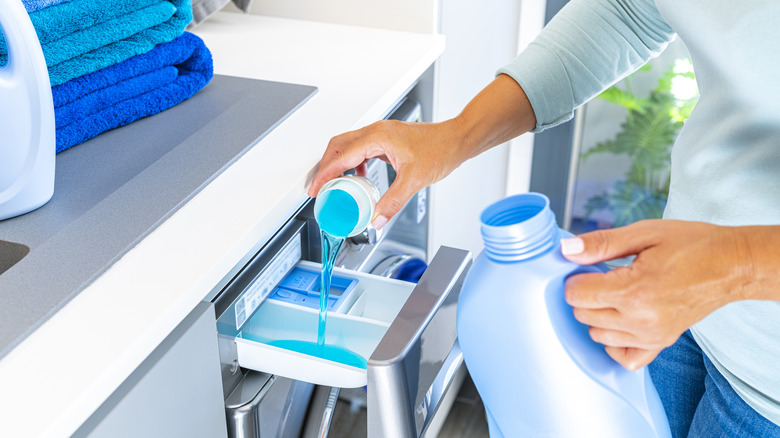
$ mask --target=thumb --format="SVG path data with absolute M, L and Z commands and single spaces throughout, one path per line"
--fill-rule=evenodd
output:
M 646 232 L 644 223 L 638 222 L 627 226 L 605 230 L 600 230 L 561 240 L 561 253 L 568 259 L 576 263 L 586 265 L 593 264 L 637 254 L 653 245 L 650 233 Z
M 379 230 L 394 216 L 401 210 L 411 197 L 419 191 L 415 186 L 409 183 L 399 175 L 391 185 L 383 196 L 379 200 L 376 205 L 374 217 L 372 220 L 372 225 L 375 229 Z

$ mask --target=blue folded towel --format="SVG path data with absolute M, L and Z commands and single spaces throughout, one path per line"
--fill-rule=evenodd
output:
M 29 14 L 40 40 L 47 63 L 51 85 L 55 86 L 77 77 L 99 70 L 150 50 L 156 45 L 170 41 L 182 34 L 186 26 L 192 19 L 191 0 L 115 0 L 108 2 L 104 0 L 71 0 L 48 6 Z M 4 41 L 0 38 L 0 66 L 4 63 L 7 53 Z M 42 3 L 48 0 L 37 0 Z
M 144 117 L 159 113 L 189 98 L 206 85 L 214 75 L 211 54 L 201 39 L 193 34 L 186 32 L 171 42 L 159 45 L 150 51 L 93 73 L 77 78 L 52 88 L 55 112 L 57 153 L 81 143 L 107 130 L 122 126 Z
M 21 0 L 26 9 L 28 13 L 31 13 L 47 7 L 67 2 L 72 0 Z

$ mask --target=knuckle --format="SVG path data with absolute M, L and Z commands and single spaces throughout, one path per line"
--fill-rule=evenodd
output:
M 564 292 L 564 299 L 569 305 L 573 305 L 574 300 L 576 297 L 576 290 L 575 292 L 576 286 L 574 278 L 570 278 L 565 281 Z
M 384 120 L 373 123 L 369 127 L 373 135 L 377 136 L 378 139 L 386 141 L 391 138 L 395 131 L 396 133 L 397 125 L 395 120 Z
M 605 344 L 605 338 L 603 330 L 601 330 L 595 327 L 589 327 L 589 334 L 592 340 L 599 343 Z
M 405 204 L 403 200 L 394 197 L 385 200 L 385 208 L 394 214 L 400 211 Z
M 647 306 L 640 302 L 636 309 L 645 309 L 641 314 L 641 319 L 643 322 L 643 324 L 649 333 L 655 334 L 662 330 L 664 321 L 663 315 L 658 311 Z
M 606 256 L 610 247 L 611 239 L 611 234 L 606 230 L 598 230 L 590 233 L 589 238 L 591 246 L 596 250 L 597 256 L 602 257 Z
M 662 327 L 656 325 L 652 326 L 645 330 L 643 338 L 644 338 L 647 347 L 664 347 L 671 344 L 669 341 L 669 335 L 666 330 Z

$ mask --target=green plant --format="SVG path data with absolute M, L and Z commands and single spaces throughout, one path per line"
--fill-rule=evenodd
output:
M 667 199 L 670 180 L 670 151 L 679 131 L 690 114 L 698 98 L 692 67 L 689 60 L 678 60 L 659 79 L 655 88 L 651 90 L 648 97 L 641 98 L 634 93 L 631 86 L 631 77 L 650 71 L 650 64 L 646 64 L 636 72 L 623 80 L 623 88 L 614 86 L 601 93 L 598 98 L 623 106 L 627 111 L 627 116 L 618 133 L 613 139 L 599 143 L 581 156 L 584 160 L 594 155 L 607 153 L 629 156 L 630 166 L 623 179 L 601 194 L 593 196 L 587 200 L 585 207 L 587 219 L 596 211 L 609 210 L 615 218 L 613 226 L 622 226 L 642 219 L 661 218 Z

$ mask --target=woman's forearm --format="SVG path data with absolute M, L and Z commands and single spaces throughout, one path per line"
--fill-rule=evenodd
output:
M 530 103 L 523 89 L 509 76 L 501 74 L 470 101 L 460 114 L 450 121 L 444 123 L 452 123 L 459 132 L 460 146 L 464 160 L 475 157 L 486 150 L 510 140 L 533 129 L 536 125 L 536 119 Z
M 421 189 L 442 179 L 467 160 L 494 146 L 500 144 L 534 128 L 536 120 L 530 103 L 521 87 L 510 76 L 501 75 L 478 94 L 457 117 L 438 123 L 409 123 L 391 120 L 379 121 L 355 131 L 347 132 L 331 139 L 308 191 L 310 196 L 315 196 L 325 182 L 342 174 L 345 170 L 358 166 L 370 158 L 377 157 L 391 164 L 397 173 L 396 179 L 376 205 L 374 227 L 378 229 L 398 212 L 412 196 Z

